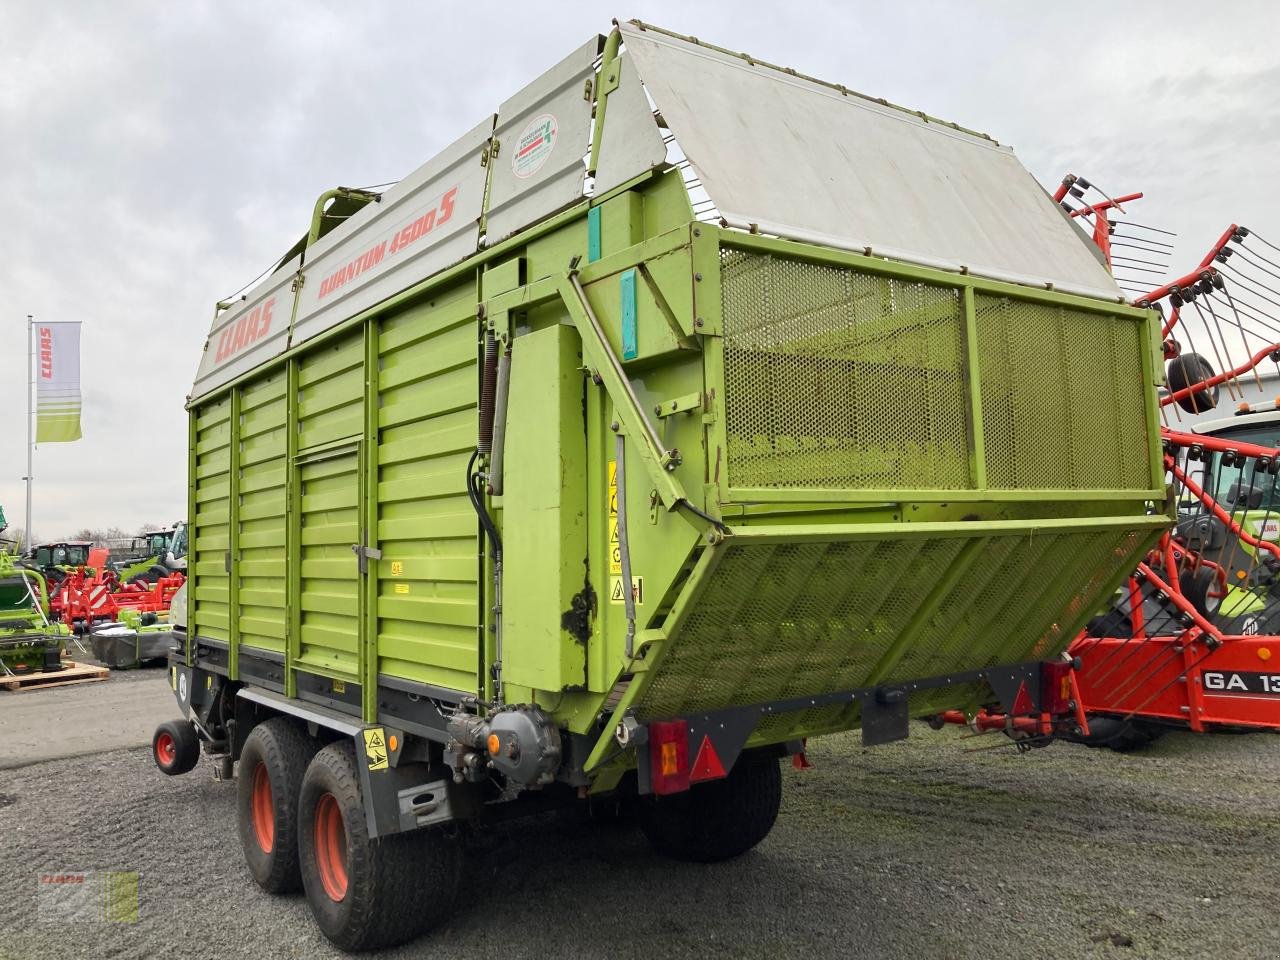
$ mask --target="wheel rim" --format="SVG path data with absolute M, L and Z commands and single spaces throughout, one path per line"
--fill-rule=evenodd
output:
M 176 745 L 172 735 L 167 732 L 161 732 L 156 738 L 154 746 L 156 758 L 162 766 L 169 767 L 173 765 L 176 759 Z
M 325 793 L 317 803 L 314 821 L 314 840 L 318 871 L 323 889 L 332 901 L 339 902 L 344 899 L 348 887 L 346 836 L 340 808 L 336 799 L 331 793 Z
M 256 840 L 263 853 L 270 853 L 274 846 L 275 821 L 272 791 L 265 764 L 260 763 L 254 770 L 251 794 L 251 804 L 252 824 Z

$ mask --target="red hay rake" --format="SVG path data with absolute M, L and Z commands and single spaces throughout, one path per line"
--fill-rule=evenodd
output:
M 51 616 L 60 619 L 77 633 L 89 633 L 95 624 L 118 621 L 122 613 L 128 609 L 143 614 L 160 614 L 169 610 L 174 597 L 185 582 L 185 574 L 178 571 L 149 583 L 139 582 L 121 583 L 116 571 L 100 568 L 94 574 L 82 566 L 68 574 L 59 584 L 50 604 Z

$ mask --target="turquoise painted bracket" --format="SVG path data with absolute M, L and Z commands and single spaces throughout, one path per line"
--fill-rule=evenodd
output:
M 619 283 L 620 299 L 622 360 L 633 360 L 638 354 L 637 331 L 637 319 L 636 270 L 632 268 L 621 273 Z
M 600 259 L 601 255 L 601 211 L 599 207 L 594 207 L 588 210 L 587 219 L 587 231 L 588 235 L 587 256 L 588 262 L 594 262 Z

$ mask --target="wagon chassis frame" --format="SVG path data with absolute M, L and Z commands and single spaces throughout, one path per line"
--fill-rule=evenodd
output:
M 194 643 L 189 665 L 176 649 L 170 662 L 171 679 L 181 705 L 206 736 L 206 751 L 235 760 L 253 724 L 240 719 L 241 708 L 286 716 L 353 741 L 358 752 L 363 750 L 363 732 L 375 728 L 398 736 L 401 746 L 389 755 L 389 765 L 380 771 L 359 765 L 370 837 L 384 836 L 474 816 L 482 807 L 474 795 L 441 777 L 418 785 L 397 774 L 400 758 L 413 755 L 413 737 L 442 747 L 452 738 L 447 728 L 449 715 L 476 706 L 474 698 L 425 684 L 407 684 L 380 676 L 379 700 L 403 698 L 403 702 L 381 713 L 377 724 L 361 723 L 359 705 L 299 690 L 298 698 L 285 696 L 283 682 L 257 673 L 241 658 L 242 681 L 230 680 L 226 649 L 218 641 Z M 733 767 L 762 718 L 823 707 L 856 705 L 861 711 L 861 734 L 863 746 L 882 745 L 909 737 L 909 698 L 914 693 L 973 683 L 987 683 L 999 704 L 1041 718 L 1044 662 L 1035 661 L 989 667 L 913 680 L 743 705 L 688 716 L 688 755 L 693 756 L 706 738 L 725 769 Z M 592 743 L 614 743 L 617 752 L 598 763 L 604 767 L 635 747 L 638 793 L 652 794 L 649 755 L 642 736 L 621 747 L 617 731 L 632 718 L 630 713 L 601 712 L 595 731 L 573 738 L 558 780 L 561 786 L 582 788 L 588 785 L 584 767 Z M 238 722 L 235 731 L 219 730 L 212 714 L 219 697 L 234 703 Z M 411 815 L 408 795 L 431 788 L 439 797 L 427 814 Z M 803 753 L 804 741 L 789 741 L 779 747 L 786 754 Z M 618 726 L 609 730 L 610 719 L 618 719 Z

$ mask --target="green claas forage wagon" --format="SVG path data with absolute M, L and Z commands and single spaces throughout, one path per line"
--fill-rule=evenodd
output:
M 309 232 L 260 286 L 217 312 L 190 399 L 190 546 L 185 648 L 171 662 L 173 685 L 185 719 L 156 731 L 155 758 L 167 773 L 192 769 L 203 745 L 226 777 L 238 760 L 239 828 L 251 874 L 272 893 L 303 887 L 324 934 L 350 950 L 403 941 L 448 915 L 459 873 L 458 829 L 557 802 L 629 802 L 658 852 L 703 861 L 742 854 L 768 834 L 780 806 L 780 759 L 801 750 L 804 738 L 860 727 L 869 744 L 905 737 L 909 717 L 997 699 L 1038 715 L 1065 712 L 1062 650 L 1166 525 L 1155 416 L 1153 315 L 1129 308 L 1093 250 L 1007 149 L 984 135 L 648 26 L 633 22 L 590 40 L 390 191 L 330 190 L 317 203 Z

